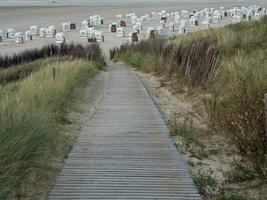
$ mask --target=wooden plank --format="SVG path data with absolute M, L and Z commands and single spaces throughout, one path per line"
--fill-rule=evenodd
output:
M 48 200 L 67 200 L 71 199 L 75 200 L 96 199 L 163 199 L 200 200 L 201 198 L 188 172 L 187 167 L 169 135 L 168 129 L 157 108 L 139 79 L 129 67 L 125 65 L 116 64 L 108 67 L 109 78 L 105 95 L 99 107 L 92 118 L 83 128 L 77 141 L 53 187 L 48 196 Z

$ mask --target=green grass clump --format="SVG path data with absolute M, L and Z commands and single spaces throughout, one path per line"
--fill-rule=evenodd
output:
M 226 176 L 229 183 L 238 183 L 250 180 L 254 180 L 255 178 L 255 172 L 250 169 L 243 166 L 235 166 L 235 167 L 228 172 L 227 172 Z
M 94 63 L 87 60 L 69 60 L 63 61 L 57 60 L 52 62 L 44 60 L 37 62 L 43 66 L 39 70 L 33 73 L 29 76 L 16 82 L 8 84 L 4 86 L 0 86 L 0 156 L 0 199 L 10 199 L 13 197 L 20 199 L 22 185 L 26 185 L 35 178 L 38 183 L 38 177 L 44 176 L 50 169 L 50 162 L 54 155 L 58 150 L 60 142 L 66 143 L 66 137 L 57 130 L 58 124 L 67 123 L 71 123 L 65 118 L 61 116 L 74 88 L 97 73 L 98 69 L 96 68 Z M 55 76 L 52 75 L 55 70 Z M 29 178 L 29 175 L 34 176 Z
M 217 188 L 218 184 L 215 178 L 214 177 L 214 172 L 210 170 L 206 172 L 203 172 L 199 171 L 197 176 L 194 176 L 193 179 L 194 182 L 198 188 L 201 195 L 206 196 L 213 197 L 217 195 Z
M 127 63 L 128 63 L 137 69 L 143 72 L 150 73 L 148 72 L 156 71 L 155 67 L 156 69 L 157 64 L 155 63 L 153 58 L 149 56 L 145 56 L 144 54 L 137 52 L 127 52 L 125 55 L 124 53 L 120 59 Z

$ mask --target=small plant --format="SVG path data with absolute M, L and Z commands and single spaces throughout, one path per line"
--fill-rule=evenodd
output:
M 239 183 L 245 181 L 252 180 L 256 178 L 255 176 L 255 172 L 252 170 L 246 167 L 240 165 L 236 165 L 233 169 L 226 173 L 228 183 Z
M 215 178 L 214 177 L 214 173 L 212 170 L 208 170 L 210 171 L 204 172 L 199 171 L 197 175 L 193 177 L 193 180 L 197 187 L 201 195 L 206 196 L 204 197 L 209 197 L 216 196 L 218 192 L 218 184 Z
M 257 199 L 252 199 L 248 197 L 241 194 L 239 193 L 241 192 L 237 192 L 234 191 L 230 192 L 230 193 L 226 195 L 225 199 L 228 200 L 255 200 Z
M 187 152 L 191 154 L 191 155 L 200 159 L 203 158 L 207 157 L 209 153 L 206 148 L 204 144 L 200 141 L 200 137 L 202 132 L 203 131 L 199 129 L 194 127 L 192 118 L 186 117 L 185 118 L 183 123 L 179 122 L 177 118 L 177 115 L 174 114 L 170 119 L 168 124 L 171 131 L 171 135 L 175 136 L 176 135 L 182 136 L 181 137 L 182 143 L 178 145 L 178 148 L 183 152 Z

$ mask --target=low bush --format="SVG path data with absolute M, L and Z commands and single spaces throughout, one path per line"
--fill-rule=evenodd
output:
M 101 60 L 102 58 L 101 50 L 98 44 L 91 44 L 87 46 L 84 46 L 80 44 L 65 44 L 59 45 L 51 44 L 38 49 L 27 50 L 18 54 L 14 54 L 13 56 L 8 56 L 0 57 L 0 70 L 21 64 L 33 61 L 50 57 L 55 57 L 59 56 L 60 57 L 64 56 L 70 58 L 76 59 L 77 58 L 82 58 L 87 59 L 92 61 Z

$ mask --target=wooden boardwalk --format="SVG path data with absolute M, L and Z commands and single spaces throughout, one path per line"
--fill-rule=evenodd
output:
M 55 184 L 48 197 L 48 200 L 73 200 L 104 199 L 108 200 L 115 199 L 160 199 L 197 200 L 201 199 L 193 183 L 186 166 L 181 156 L 177 151 L 159 111 L 150 97 L 145 88 L 137 77 L 127 66 L 118 64 L 114 65 L 108 67 L 109 73 L 109 78 L 106 93 L 99 108 L 88 123 L 82 130 L 80 135 L 61 172 L 57 179 Z

